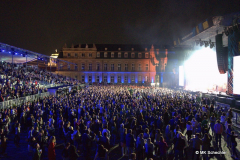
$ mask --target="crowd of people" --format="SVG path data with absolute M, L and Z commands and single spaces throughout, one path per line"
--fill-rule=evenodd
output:
M 55 144 L 61 140 L 64 144 L 64 148 L 61 155 L 64 160 L 68 159 L 72 160 L 77 159 L 80 155 L 87 159 L 93 158 L 90 151 L 94 149 L 95 153 L 94 159 L 104 159 L 109 150 L 118 143 L 122 150 L 122 156 L 127 156 L 131 159 L 143 160 L 144 158 L 151 159 L 155 158 L 166 159 L 172 147 L 175 159 L 199 159 L 200 154 L 195 154 L 199 151 L 221 151 L 221 139 L 224 135 L 233 158 L 238 158 L 236 150 L 236 136 L 232 126 L 231 120 L 233 116 L 232 109 L 218 108 L 213 100 L 202 98 L 185 92 L 175 91 L 168 89 L 149 87 L 123 86 L 102 86 L 91 86 L 80 89 L 76 93 L 70 92 L 69 93 L 55 96 L 51 95 L 34 102 L 29 102 L 15 108 L 11 107 L 0 111 L 0 126 L 1 146 L 2 154 L 4 154 L 7 146 L 7 138 L 10 134 L 14 134 L 14 142 L 17 148 L 19 146 L 19 142 L 22 138 L 20 134 L 22 130 L 28 130 L 28 148 L 29 152 L 33 152 L 33 160 L 41 159 L 41 157 L 48 156 L 49 160 L 56 160 L 56 154 L 55 149 L 63 144 Z M 209 159 L 210 154 L 204 154 L 203 159 Z M 192 153 L 192 157 L 188 157 L 190 152 Z
M 63 76 L 58 75 L 50 72 L 47 72 L 39 68 L 31 66 L 26 67 L 26 66 L 15 64 L 5 62 L 1 62 L 3 63 L 0 63 L 0 102 L 8 100 L 35 94 L 42 93 L 47 91 L 47 88 L 43 85 L 50 84 L 78 84 L 79 82 L 77 80 Z

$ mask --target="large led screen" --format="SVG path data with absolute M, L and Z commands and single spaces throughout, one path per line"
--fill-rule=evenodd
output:
M 237 57 L 233 57 L 233 93 L 235 94 L 239 94 L 240 96 L 240 56 L 235 56 Z

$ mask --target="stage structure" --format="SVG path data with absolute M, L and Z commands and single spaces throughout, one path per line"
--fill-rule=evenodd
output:
M 178 38 L 173 42 L 176 47 L 187 47 L 192 49 L 186 51 L 184 57 L 185 57 L 184 61 L 188 64 L 183 63 L 182 66 L 187 65 L 187 67 L 184 67 L 184 87 L 190 89 L 194 90 L 202 88 L 199 90 L 206 90 L 214 92 L 225 92 L 229 94 L 234 94 L 233 90 L 235 90 L 233 84 L 234 74 L 238 74 L 233 71 L 233 57 L 240 55 L 240 31 L 239 27 L 240 21 L 240 12 L 222 16 L 218 16 L 209 18 L 204 22 L 199 24 L 194 28 L 185 36 Z M 198 88 L 192 88 L 192 86 L 196 84 L 190 80 L 196 80 L 198 75 L 200 76 L 200 69 L 203 73 L 205 67 L 206 68 L 205 77 L 208 78 L 208 72 L 212 71 L 210 75 L 214 75 L 219 78 L 223 79 L 227 79 L 220 82 L 216 80 L 216 84 L 208 85 L 212 84 L 208 81 L 204 84 L 204 79 L 198 77 L 199 81 L 204 86 L 198 86 Z M 216 66 L 213 65 L 217 65 L 218 71 L 221 76 L 217 76 Z M 187 75 L 190 72 L 192 76 Z M 190 82 L 193 85 L 189 85 Z M 191 70 L 192 72 L 188 71 Z
M 185 36 L 175 39 L 174 44 L 176 48 L 184 50 L 186 51 L 181 53 L 183 58 L 181 64 L 179 67 L 179 87 L 197 92 L 201 91 L 203 96 L 207 98 L 214 98 L 219 106 L 225 108 L 226 112 L 231 107 L 234 112 L 234 116 L 232 120 L 235 126 L 240 127 L 240 71 L 239 67 L 240 61 L 240 12 L 222 16 L 218 16 L 209 18 L 195 27 Z
M 28 63 L 37 62 L 34 64 L 38 65 L 39 62 L 44 62 L 44 64 L 47 70 L 48 64 L 49 62 L 51 68 L 52 64 L 56 64 L 60 63 L 66 65 L 75 65 L 75 63 L 74 63 L 59 59 L 58 58 L 53 56 L 49 56 L 31 51 L 13 46 L 7 44 L 1 43 L 0 44 L 0 60 L 5 62 L 14 63 L 25 64 L 27 67 Z

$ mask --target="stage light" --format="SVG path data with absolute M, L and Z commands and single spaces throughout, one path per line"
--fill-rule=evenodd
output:
M 211 91 L 214 85 L 223 86 L 227 84 L 227 74 L 220 74 L 218 70 L 216 51 L 213 49 L 208 48 L 204 48 L 202 49 L 193 51 L 192 55 L 190 57 L 184 64 L 184 70 L 186 82 L 186 86 L 188 86 L 188 89 L 193 90 L 202 91 L 206 91 L 210 88 Z
M 5 50 L 2 50 L 2 52 L 5 52 Z

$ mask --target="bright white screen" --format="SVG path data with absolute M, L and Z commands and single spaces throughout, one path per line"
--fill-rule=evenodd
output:
M 179 86 L 184 86 L 184 70 L 183 66 L 179 66 Z
M 237 57 L 233 57 L 233 93 L 236 94 L 240 94 L 240 56 L 235 56 Z
M 222 92 L 226 91 L 227 81 L 227 74 L 220 74 L 218 70 L 216 51 L 209 48 L 203 48 L 195 49 L 191 55 L 192 55 L 184 64 L 184 69 L 186 80 L 186 84 L 185 88 L 189 90 L 204 91 L 204 92 L 209 90 L 211 91 L 218 92 Z

